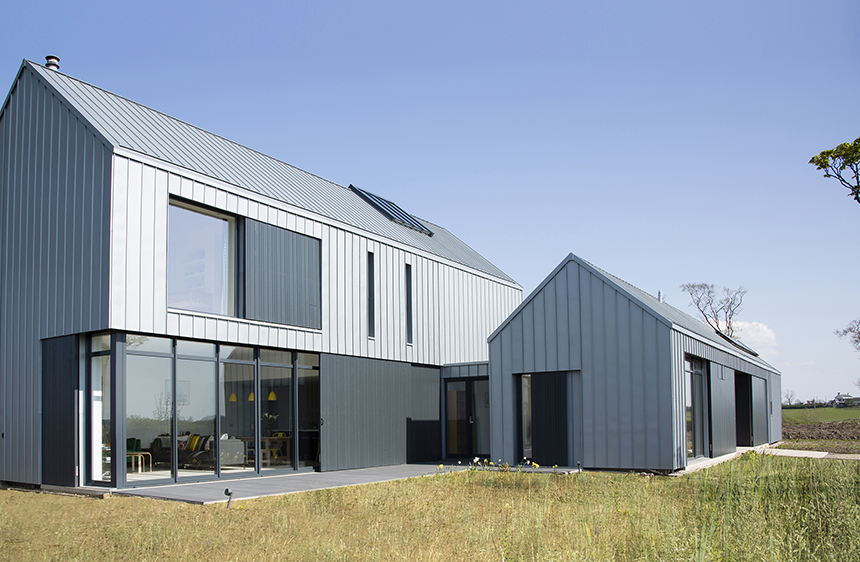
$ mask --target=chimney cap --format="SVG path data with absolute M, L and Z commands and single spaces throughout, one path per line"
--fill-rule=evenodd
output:
M 46 59 L 45 67 L 52 70 L 59 70 L 59 57 L 52 55 L 48 55 L 44 58 Z

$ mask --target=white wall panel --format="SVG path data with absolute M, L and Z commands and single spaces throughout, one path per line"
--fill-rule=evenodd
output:
M 117 329 L 227 341 L 235 343 L 255 343 L 347 355 L 430 364 L 488 360 L 486 338 L 522 300 L 521 288 L 483 274 L 375 239 L 234 194 L 191 178 L 115 155 L 112 208 L 113 224 L 111 240 L 111 326 Z M 166 306 L 167 219 L 169 194 L 321 239 L 322 330 L 266 331 L 276 326 L 236 318 L 225 325 L 204 314 L 168 312 Z M 367 251 L 374 251 L 376 272 L 376 338 L 367 338 Z M 405 264 L 412 265 L 413 293 L 413 345 L 406 344 Z M 186 331 L 182 317 L 192 322 Z M 258 326 L 266 326 L 261 335 Z

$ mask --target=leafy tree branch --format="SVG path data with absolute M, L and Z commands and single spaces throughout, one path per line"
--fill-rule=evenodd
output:
M 815 165 L 818 170 L 823 170 L 826 178 L 832 177 L 838 179 L 841 184 L 850 190 L 854 200 L 860 203 L 860 137 L 851 143 L 842 143 L 833 149 L 823 151 L 810 159 L 809 163 Z

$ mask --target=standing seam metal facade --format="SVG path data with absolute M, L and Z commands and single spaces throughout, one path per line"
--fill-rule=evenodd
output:
M 355 225 L 270 198 L 267 185 L 251 190 L 201 175 L 200 168 L 192 170 L 119 146 L 112 135 L 123 127 L 139 127 L 124 113 L 92 111 L 103 92 L 25 61 L 0 116 L 0 233 L 0 292 L 0 392 L 0 480 L 39 484 L 41 480 L 41 380 L 40 339 L 110 330 L 288 349 L 408 364 L 442 365 L 449 362 L 487 361 L 486 335 L 521 302 L 521 288 L 441 227 L 432 226 L 433 240 L 412 231 L 386 237 L 385 232 L 409 230 L 357 209 Z M 169 199 L 173 197 L 313 239 L 319 247 L 320 328 L 190 312 L 167 308 L 167 244 Z M 375 252 L 375 338 L 367 334 L 367 251 Z M 409 264 L 413 275 L 413 344 L 406 343 L 404 268 Z M 133 104 L 144 123 L 155 117 L 175 126 L 175 120 Z M 199 148 L 217 137 L 191 127 Z M 438 367 L 432 395 L 438 402 Z M 316 177 L 293 169 L 305 182 Z M 217 165 L 249 166 L 247 161 Z M 376 230 L 361 230 L 366 223 Z
M 768 383 L 772 397 L 779 385 L 779 374 L 755 359 L 745 360 L 693 335 L 655 312 L 647 302 L 654 298 L 629 292 L 627 283 L 616 283 L 612 277 L 570 254 L 489 338 L 492 411 L 492 456 L 508 462 L 517 461 L 515 388 L 513 375 L 568 371 L 568 464 L 596 468 L 675 470 L 686 466 L 685 383 L 684 359 L 687 354 L 707 360 L 709 369 L 711 413 L 712 425 L 706 422 L 705 433 L 711 435 L 715 454 L 734 449 L 734 369 L 738 369 Z M 771 442 L 779 439 L 781 430 L 763 406 L 757 407 L 760 421 L 770 428 L 766 438 Z
M 561 265 L 490 340 L 490 369 L 491 401 L 502 406 L 492 411 L 492 455 L 508 462 L 516 461 L 514 388 L 512 374 L 570 371 L 571 393 L 579 386 L 583 399 L 568 409 L 568 414 L 581 416 L 568 433 L 569 464 L 598 468 L 674 468 L 671 413 L 672 387 L 670 379 L 659 374 L 669 372 L 669 327 L 593 273 L 571 261 Z
M 383 359 L 433 365 L 487 359 L 486 337 L 521 300 L 521 288 L 509 283 L 385 243 L 234 194 L 225 189 L 194 180 L 178 171 L 115 155 L 112 196 L 110 323 L 112 329 L 136 332 Z M 167 218 L 170 196 L 318 239 L 321 247 L 322 330 L 177 310 L 166 308 Z M 375 338 L 367 335 L 367 251 L 374 251 L 377 289 Z M 414 283 L 413 290 L 414 342 L 406 343 L 405 284 L 403 274 L 406 262 L 412 265 Z
M 247 219 L 244 225 L 245 248 L 244 257 L 245 316 L 249 319 L 321 330 L 321 287 L 320 240 L 253 220 Z
M 735 372 L 741 372 L 751 376 L 754 384 L 763 384 L 759 399 L 753 402 L 753 425 L 758 424 L 758 437 L 753 441 L 755 445 L 778 441 L 781 437 L 781 410 L 776 408 L 776 415 L 773 414 L 773 397 L 777 397 L 775 404 L 780 405 L 781 385 L 781 378 L 779 374 L 760 365 L 727 352 L 686 333 L 674 329 L 672 337 L 673 353 L 676 361 L 683 365 L 685 354 L 701 358 L 708 362 L 711 379 L 710 390 L 712 408 L 709 444 L 713 446 L 712 452 L 714 456 L 735 450 L 737 439 L 734 411 L 735 403 L 734 394 Z M 684 437 L 683 420 L 679 420 L 677 431 Z M 684 381 L 680 380 L 678 389 L 683 400 Z
M 406 463 L 407 455 L 407 419 L 440 423 L 439 368 L 416 366 L 407 363 L 325 354 L 320 357 L 321 387 L 321 417 L 324 421 L 321 430 L 321 469 L 325 471 Z
M 41 339 L 103 329 L 108 325 L 108 313 L 110 146 L 42 83 L 29 68 L 23 66 L 0 117 L 0 318 L 0 480 L 39 484 L 41 477 Z

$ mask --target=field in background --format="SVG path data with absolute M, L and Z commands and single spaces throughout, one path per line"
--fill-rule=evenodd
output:
M 240 502 L 203 507 L 153 500 L 116 497 L 102 500 L 0 490 L 0 560 L 417 560 L 785 560 L 860 560 L 860 462 L 787 458 L 748 453 L 736 460 L 683 477 L 671 477 L 589 472 L 567 476 L 541 474 L 474 471 Z
M 823 407 L 812 409 L 783 409 L 783 438 L 780 447 L 787 449 L 810 450 L 846 454 L 860 454 L 860 407 L 842 408 Z
M 783 423 L 788 425 L 793 424 L 806 424 L 850 420 L 860 420 L 860 406 L 846 407 L 840 408 L 830 407 L 782 409 Z

